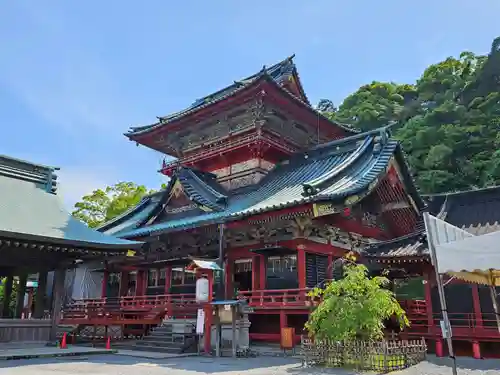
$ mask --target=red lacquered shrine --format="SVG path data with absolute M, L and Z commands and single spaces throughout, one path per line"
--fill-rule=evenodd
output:
M 410 327 L 400 334 L 405 337 L 426 337 L 430 351 L 440 356 L 447 355 L 447 347 L 441 336 L 440 321 L 442 317 L 434 270 L 431 264 L 425 231 L 422 231 L 393 240 L 373 244 L 364 249 L 363 256 L 374 268 L 389 270 L 398 299 L 402 301 L 411 323 Z M 476 358 L 491 357 L 498 357 L 500 345 L 500 333 L 488 286 L 467 283 L 445 276 L 445 292 L 448 314 L 451 322 L 454 344 L 457 355 L 468 355 Z M 429 210 L 433 215 L 475 235 L 482 235 L 500 230 L 500 187 L 488 188 L 463 192 L 424 196 Z
M 107 312 L 106 319 L 116 317 L 115 323 L 124 327 L 123 331 L 148 336 L 148 327 L 159 324 L 164 318 L 191 319 L 199 306 L 194 299 L 196 279 L 202 275 L 209 276 L 214 291 L 224 289 L 224 296 L 216 295 L 218 299 L 245 299 L 249 306 L 249 336 L 252 341 L 280 341 L 280 327 L 294 327 L 298 340 L 309 313 L 316 303 L 306 295 L 310 289 L 333 277 L 334 261 L 348 251 L 359 251 L 371 243 L 389 240 L 415 232 L 420 222 L 420 213 L 424 205 L 415 188 L 399 144 L 385 128 L 361 134 L 349 126 L 329 120 L 311 106 L 305 94 L 292 57 L 287 59 L 195 102 L 185 110 L 158 119 L 154 125 L 132 128 L 126 135 L 130 140 L 175 158 L 173 162 L 163 162 L 160 172 L 171 177 L 167 188 L 143 199 L 139 205 L 102 226 L 102 232 L 123 238 L 144 241 L 148 244 L 146 254 L 111 262 L 101 271 L 105 273 L 102 300 L 93 301 L 93 306 L 104 306 L 105 301 L 114 301 L 115 313 Z M 223 265 L 224 273 L 213 272 L 202 267 L 192 268 L 193 259 L 212 259 Z M 78 324 L 93 325 L 87 314 Z

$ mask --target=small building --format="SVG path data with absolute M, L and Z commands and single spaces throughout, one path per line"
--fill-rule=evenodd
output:
M 40 335 L 35 340 L 48 339 L 48 329 L 52 329 L 52 337 L 58 323 L 65 292 L 64 288 L 66 271 L 88 261 L 102 261 L 126 254 L 129 250 L 142 248 L 143 243 L 110 236 L 89 228 L 83 223 L 73 218 L 65 209 L 57 193 L 57 168 L 36 164 L 6 156 L 0 156 L 0 275 L 3 281 L 3 298 L 0 312 L 3 319 L 31 318 L 36 319 L 51 318 L 53 323 L 40 321 Z M 30 320 L 24 330 L 21 324 L 17 330 L 9 330 L 13 336 L 0 335 L 3 340 L 28 340 L 36 336 L 32 331 L 36 322 Z M 31 274 L 29 289 L 36 288 L 35 298 L 25 298 L 28 278 Z M 49 278 L 54 278 L 51 293 L 47 293 Z M 15 302 L 11 304 L 14 286 L 16 290 Z M 1 326 L 9 327 L 9 321 L 2 320 Z

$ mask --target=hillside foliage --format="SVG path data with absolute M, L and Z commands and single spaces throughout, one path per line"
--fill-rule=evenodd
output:
M 451 57 L 428 67 L 417 81 L 413 83 L 373 82 L 363 86 L 346 98 L 338 108 L 329 100 L 321 100 L 317 108 L 331 118 L 340 122 L 349 123 L 365 131 L 390 125 L 395 137 L 401 141 L 416 182 L 422 193 L 435 193 L 465 190 L 500 184 L 500 37 L 493 41 L 490 53 L 486 55 L 477 55 L 471 52 L 463 52 L 457 57 Z

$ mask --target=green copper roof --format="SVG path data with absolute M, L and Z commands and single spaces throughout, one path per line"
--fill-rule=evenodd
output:
M 220 193 L 214 193 L 213 181 L 209 180 L 205 184 L 211 183 L 211 189 L 201 187 L 201 182 L 205 179 L 198 173 L 196 181 L 181 168 L 171 179 L 181 181 L 185 191 L 193 202 L 209 202 L 218 206 L 218 210 L 189 217 L 173 217 L 169 220 L 151 225 L 144 225 L 148 219 L 144 220 L 143 209 L 133 210 L 119 219 L 115 226 L 127 222 L 127 228 L 120 231 L 113 231 L 113 225 L 105 227 L 106 234 L 112 232 L 121 237 L 131 238 L 149 235 L 155 235 L 162 232 L 186 229 L 219 222 L 226 222 L 261 213 L 316 201 L 342 199 L 351 195 L 367 192 L 371 183 L 385 174 L 390 161 L 394 155 L 401 167 L 405 182 L 417 205 L 422 205 L 407 169 L 401 149 L 397 141 L 389 138 L 386 128 L 332 142 L 293 156 L 288 160 L 278 165 L 261 181 L 257 185 L 232 192 Z M 225 199 L 216 201 L 219 195 L 225 195 Z M 164 194 L 170 194 L 167 189 Z M 153 212 L 159 211 L 147 208 Z
M 89 228 L 83 223 L 72 217 L 65 209 L 61 200 L 56 194 L 57 189 L 55 172 L 57 168 L 33 164 L 28 162 L 0 155 L 0 236 L 16 239 L 28 240 L 94 248 L 99 249 L 126 249 L 141 247 L 142 243 L 133 241 L 129 241 L 110 236 Z

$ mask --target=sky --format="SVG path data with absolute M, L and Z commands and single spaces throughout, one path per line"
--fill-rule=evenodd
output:
M 481 54 L 487 53 L 494 38 L 500 35 L 500 0 L 423 0 L 412 2 L 397 0 L 294 0 L 282 1 L 186 0 L 108 1 L 26 0 L 0 0 L 0 130 L 0 153 L 40 163 L 59 167 L 60 192 L 68 209 L 85 194 L 120 181 L 132 181 L 157 189 L 165 179 L 157 171 L 161 165 L 162 155 L 130 141 L 122 135 L 129 127 L 154 123 L 156 118 L 182 109 L 196 100 L 295 53 L 295 62 L 309 99 L 314 103 L 323 98 L 331 99 L 336 105 L 361 85 L 373 81 L 414 82 L 428 65 L 466 50 Z

